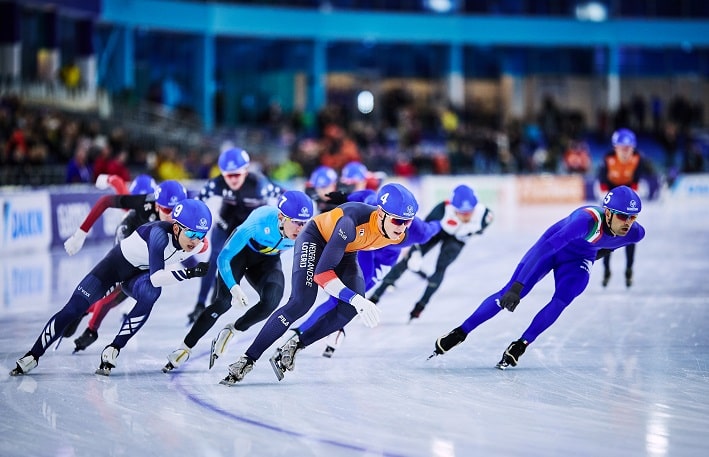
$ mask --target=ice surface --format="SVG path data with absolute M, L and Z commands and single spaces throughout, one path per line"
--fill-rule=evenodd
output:
M 648 203 L 640 221 L 647 228 L 647 237 L 637 248 L 634 285 L 627 290 L 623 281 L 624 252 L 613 253 L 613 276 L 606 290 L 601 285 L 602 265 L 595 265 L 589 287 L 525 353 L 517 367 L 502 371 L 493 368 L 507 345 L 519 336 L 550 296 L 554 280 L 547 276 L 522 302 L 514 313 L 503 312 L 470 334 L 465 342 L 445 355 L 426 361 L 436 338 L 461 323 L 485 296 L 504 285 L 519 259 L 544 228 L 568 213 L 570 206 L 524 208 L 510 215 L 495 207 L 498 219 L 483 236 L 472 240 L 449 270 L 438 293 L 419 319 L 407 325 L 408 314 L 425 287 L 422 280 L 409 272 L 381 301 L 382 325 L 368 330 L 356 319 L 347 327 L 347 337 L 331 360 L 321 356 L 324 340 L 298 353 L 295 370 L 278 382 L 268 362 L 274 345 L 240 384 L 230 388 L 218 384 L 230 364 L 243 353 L 260 326 L 237 335 L 212 370 L 207 370 L 210 341 L 221 328 L 240 314 L 232 308 L 198 344 L 187 364 L 170 374 L 161 373 L 167 354 L 178 347 L 187 331 L 186 316 L 194 304 L 198 283 L 166 287 L 145 328 L 124 348 L 110 377 L 95 376 L 101 351 L 120 327 L 121 309 L 111 310 L 99 332 L 99 340 L 86 351 L 72 356 L 73 341 L 64 341 L 57 351 L 50 350 L 28 376 L 8 377 L 16 359 L 27 351 L 49 317 L 65 303 L 79 279 L 109 247 L 88 245 L 74 258 L 61 251 L 31 254 L 52 285 L 46 297 L 4 301 L 0 308 L 1 456 L 96 456 L 173 455 L 208 456 L 469 456 L 473 455 L 584 456 L 709 456 L 709 445 L 704 435 L 709 419 L 709 276 L 709 212 L 699 204 L 666 202 Z M 2 263 L 25 262 L 25 256 L 4 256 Z M 245 287 L 252 303 L 256 302 L 252 289 Z M 289 272 L 290 256 L 283 257 Z M 74 338 L 84 329 L 86 318 Z

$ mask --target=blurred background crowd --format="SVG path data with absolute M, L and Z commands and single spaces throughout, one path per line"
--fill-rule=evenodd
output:
M 689 90 L 677 83 L 672 63 L 663 64 L 661 73 L 639 64 L 654 81 L 643 91 L 642 74 L 633 73 L 633 91 L 625 90 L 611 106 L 602 102 L 593 112 L 577 108 L 571 88 L 558 97 L 559 87 L 537 91 L 538 102 L 513 111 L 496 96 L 465 93 L 462 101 L 420 90 L 421 81 L 442 79 L 430 71 L 430 63 L 412 66 L 406 75 L 390 75 L 398 82 L 378 88 L 373 110 L 360 109 L 362 93 L 372 96 L 363 83 L 343 90 L 333 75 L 328 76 L 324 99 L 318 104 L 285 103 L 281 94 L 223 96 L 228 78 L 216 78 L 213 125 L 206 125 L 188 83 L 190 62 L 175 64 L 182 54 L 165 51 L 161 43 L 171 38 L 162 31 L 136 31 L 142 41 L 153 43 L 148 56 L 136 50 L 136 74 L 147 64 L 155 65 L 143 84 L 118 88 L 100 70 L 91 76 L 91 67 L 79 66 L 81 32 L 66 33 L 87 19 L 73 20 L 64 1 L 21 2 L 0 0 L 0 6 L 14 18 L 2 20 L 19 30 L 0 41 L 0 49 L 20 49 L 16 66 L 1 52 L 0 117 L 0 185 L 41 185 L 92 182 L 98 174 L 109 173 L 129 178 L 146 172 L 158 179 L 204 179 L 217 175 L 216 157 L 227 142 L 248 150 L 255 165 L 277 182 L 307 177 L 319 164 L 338 169 L 352 160 L 362 161 L 369 170 L 402 177 L 429 174 L 573 173 L 594 175 L 604 154 L 611 149 L 610 134 L 619 127 L 631 128 L 638 136 L 638 150 L 651 160 L 659 173 L 670 181 L 680 173 L 706 172 L 709 144 L 704 95 L 709 66 L 707 48 L 664 49 L 664 55 L 691 54 L 692 63 L 682 75 L 696 82 Z M 558 18 L 587 4 L 598 4 L 623 19 L 643 16 L 649 20 L 685 21 L 699 17 L 699 23 L 708 24 L 709 9 L 703 1 L 651 2 L 630 9 L 626 2 L 531 1 L 515 2 L 460 2 L 355 2 L 290 1 L 268 2 L 272 10 L 312 10 L 318 14 L 352 10 L 429 16 L 439 14 L 430 4 L 451 6 L 447 14 L 513 15 L 524 18 Z M 87 3 L 90 38 L 97 43 L 88 49 L 98 68 L 110 51 L 113 24 L 104 17 L 116 2 L 93 0 Z M 503 81 L 504 68 L 497 74 L 471 74 L 463 64 L 464 79 Z M 37 28 L 48 21 L 55 26 L 54 37 L 28 38 Z M 48 42 L 55 51 L 53 70 L 46 73 L 41 61 Z M 589 54 L 568 49 L 549 54 L 570 61 Z M 563 66 L 553 78 L 563 80 L 577 77 L 574 67 Z M 234 4 L 248 12 L 254 2 L 191 2 L 198 4 Z M 253 73 L 273 73 L 273 62 L 248 69 Z M 375 60 L 352 71 L 368 74 L 382 61 Z M 548 71 L 544 66 L 525 70 L 527 79 Z M 236 115 L 223 105 L 235 102 L 240 105 Z M 606 80 L 609 76 L 592 71 L 588 78 Z M 388 70 L 379 69 L 375 74 L 384 79 Z M 667 93 L 657 89 L 663 87 L 675 88 Z M 164 4 L 188 4 L 179 0 Z

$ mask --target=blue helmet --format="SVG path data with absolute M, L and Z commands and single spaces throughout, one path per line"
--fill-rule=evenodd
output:
M 240 171 L 246 168 L 250 163 L 250 158 L 247 152 L 241 148 L 233 147 L 223 151 L 218 158 L 218 164 L 219 168 L 222 173 L 232 173 Z
M 184 186 L 177 181 L 173 180 L 166 180 L 158 185 L 155 189 L 155 199 L 157 204 L 163 207 L 170 208 L 174 208 L 177 203 L 187 198 L 187 192 Z
M 151 176 L 144 174 L 140 174 L 134 179 L 129 187 L 129 191 L 131 195 L 147 194 L 154 193 L 155 189 L 157 185 L 155 181 Z
M 635 147 L 637 144 L 635 135 L 632 131 L 628 129 L 624 128 L 617 130 L 613 133 L 611 141 L 613 146 L 630 146 Z
M 194 199 L 184 199 L 175 205 L 172 212 L 172 219 L 187 229 L 204 233 L 208 232 L 212 224 L 212 216 L 210 211 L 206 204 L 200 200 Z
M 346 164 L 343 168 L 341 174 L 341 179 L 343 183 L 349 184 L 363 181 L 367 179 L 367 175 L 368 171 L 365 165 L 357 161 L 353 161 Z
M 377 202 L 379 207 L 388 214 L 395 217 L 403 219 L 413 219 L 418 209 L 418 204 L 413 194 L 401 184 L 395 183 L 390 183 L 381 187 L 377 195 Z
M 472 188 L 466 185 L 458 185 L 453 191 L 451 201 L 451 205 L 458 211 L 463 213 L 472 212 L 477 204 L 478 201 Z
M 332 168 L 325 166 L 320 166 L 313 171 L 310 176 L 310 182 L 314 188 L 322 188 L 327 187 L 337 182 L 337 172 Z
M 640 213 L 642 205 L 640 198 L 636 192 L 627 186 L 619 186 L 610 190 L 603 199 L 603 207 L 612 211 L 628 215 L 636 215 Z
M 279 201 L 278 206 L 279 211 L 285 216 L 293 220 L 306 221 L 313 217 L 314 211 L 314 207 L 313 200 L 303 192 L 290 190 L 283 193 Z

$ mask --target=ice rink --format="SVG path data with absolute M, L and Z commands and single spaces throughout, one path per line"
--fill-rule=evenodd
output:
M 1 429 L 0 456 L 151 456 L 166 455 L 215 456 L 514 456 L 709 456 L 706 430 L 709 418 L 709 210 L 703 201 L 647 203 L 639 220 L 647 230 L 647 237 L 637 248 L 634 285 L 627 290 L 623 277 L 625 252 L 613 253 L 613 276 L 607 289 L 601 286 L 602 266 L 597 262 L 588 288 L 526 352 L 517 367 L 502 371 L 493 368 L 508 344 L 518 338 L 551 295 L 554 279 L 546 277 L 512 314 L 505 310 L 470 334 L 465 342 L 445 355 L 426 361 L 436 338 L 460 324 L 487 295 L 504 285 L 524 252 L 549 224 L 565 216 L 572 206 L 526 207 L 510 215 L 496 207 L 497 220 L 483 236 L 473 239 L 450 269 L 438 293 L 419 319 L 407 325 L 408 313 L 424 290 L 423 280 L 408 272 L 381 301 L 382 324 L 369 330 L 356 319 L 347 327 L 347 337 L 332 359 L 322 357 L 322 340 L 299 353 L 295 370 L 278 382 L 268 362 L 274 345 L 240 384 L 230 388 L 218 384 L 230 364 L 246 349 L 260 325 L 234 338 L 227 354 L 208 370 L 210 338 L 240 313 L 232 308 L 196 347 L 191 358 L 178 372 L 162 374 L 167 354 L 178 347 L 187 331 L 186 316 L 195 303 L 198 282 L 166 287 L 146 326 L 124 348 L 110 377 L 95 376 L 101 351 L 120 327 L 121 309 L 110 311 L 99 332 L 99 340 L 86 351 L 72 356 L 73 340 L 88 323 L 85 318 L 75 336 L 41 358 L 38 367 L 27 376 L 9 377 L 16 360 L 28 350 L 50 316 L 66 302 L 77 283 L 110 246 L 87 246 L 74 258 L 62 250 L 1 256 L 4 265 L 39 260 L 51 293 L 39 299 L 4 300 L 0 309 Z M 14 287 L 12 275 L 5 274 L 5 289 Z M 283 262 L 290 272 L 290 255 Z

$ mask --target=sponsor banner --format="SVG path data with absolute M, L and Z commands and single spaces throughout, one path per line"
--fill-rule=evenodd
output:
M 516 178 L 517 182 L 517 199 L 520 204 L 558 204 L 581 203 L 585 201 L 586 197 L 585 192 L 586 192 L 585 183 L 583 177 L 574 175 L 566 176 L 541 175 L 537 176 L 520 176 Z
M 6 194 L 0 196 L 0 202 L 2 206 L 2 214 L 0 218 L 0 249 L 4 252 L 14 252 L 26 250 L 46 249 L 50 245 L 51 239 L 51 217 L 49 199 L 49 194 L 43 190 L 30 193 Z
M 90 211 L 92 207 L 102 195 L 97 193 L 59 193 L 51 195 L 52 227 L 52 246 L 59 246 L 77 230 Z M 116 227 L 126 212 L 120 209 L 109 208 L 99 218 L 90 230 L 86 242 L 106 241 L 114 238 Z
M 2 302 L 2 308 L 11 309 L 19 308 L 24 303 L 50 303 L 52 288 L 51 260 L 47 254 L 36 255 L 13 256 L 12 261 L 4 261 L 0 267 L 0 295 Z
M 689 174 L 679 176 L 671 188 L 673 197 L 698 198 L 709 199 L 709 174 Z

